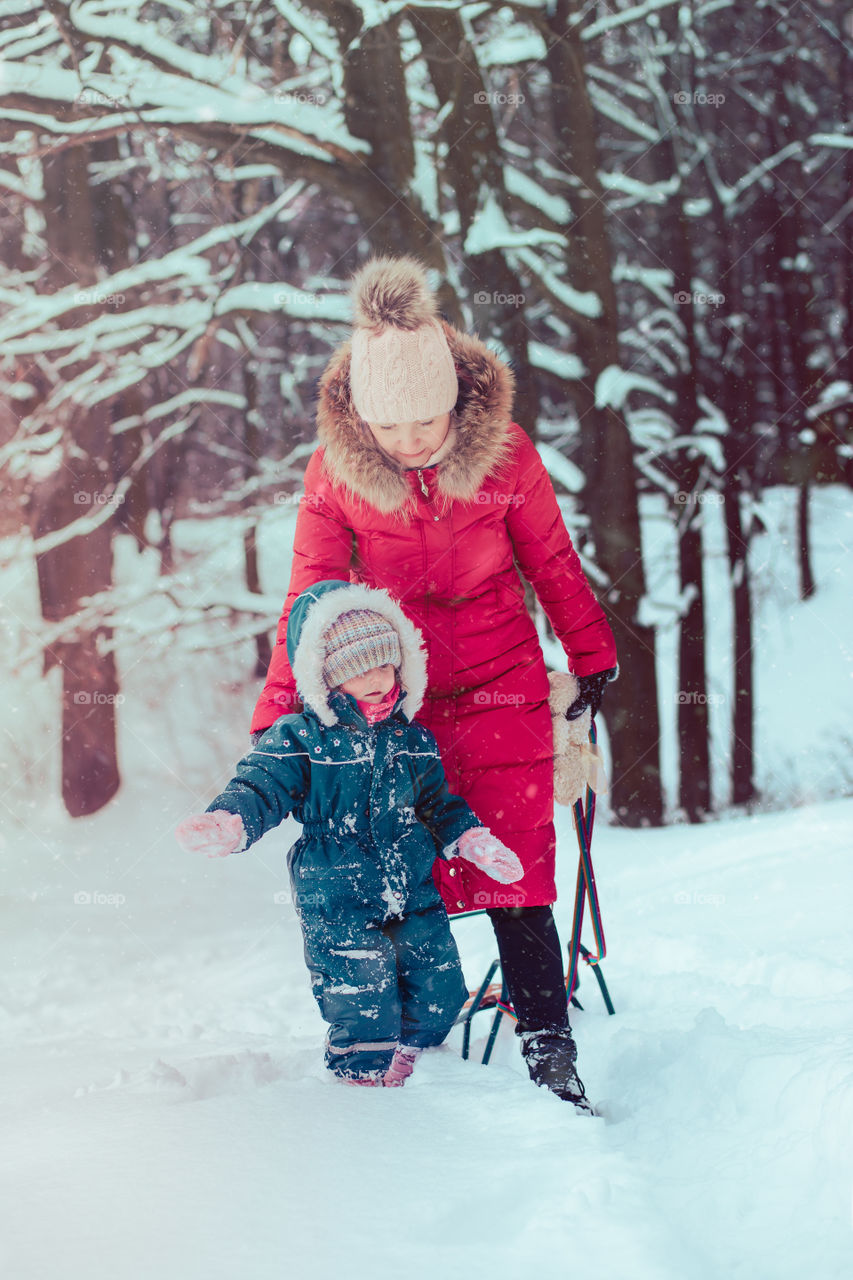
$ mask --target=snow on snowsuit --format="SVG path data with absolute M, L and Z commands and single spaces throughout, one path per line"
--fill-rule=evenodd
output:
M 405 471 L 381 450 L 354 410 L 349 386 L 350 346 L 347 342 L 333 356 L 321 381 L 317 420 L 321 444 L 308 463 L 296 527 L 292 574 L 266 683 L 253 717 L 252 730 L 262 729 L 299 705 L 284 643 L 288 617 L 295 598 L 313 582 L 341 577 L 387 589 L 425 636 L 429 651 L 429 689 L 417 718 L 436 735 L 451 789 L 466 799 L 496 836 L 521 857 L 526 876 L 508 891 L 473 866 L 436 861 L 435 874 L 449 912 L 488 907 L 539 906 L 554 903 L 553 746 L 547 673 L 537 633 L 527 610 L 519 568 L 534 589 L 578 677 L 615 667 L 617 659 L 614 638 L 602 609 L 589 586 L 562 519 L 549 476 L 531 440 L 511 418 L 513 374 L 480 340 L 443 324 L 460 384 L 453 449 L 434 466 Z
M 354 1075 L 386 1070 L 398 1042 L 428 1048 L 444 1041 L 467 995 L 457 949 L 431 871 L 437 854 L 447 853 L 464 831 L 482 825 L 465 801 L 448 791 L 437 743 L 428 729 L 412 720 L 425 691 L 426 662 L 416 630 L 386 593 L 334 580 L 321 583 L 302 593 L 290 612 L 287 645 L 305 706 L 304 713 L 281 716 L 237 767 L 235 777 L 208 808 L 241 815 L 250 845 L 291 813 L 304 828 L 287 855 L 293 899 L 301 923 L 306 961 L 321 1014 L 330 1025 L 326 1050 L 326 1064 L 339 1074 Z M 370 726 L 352 694 L 328 690 L 322 678 L 322 633 L 338 615 L 355 607 L 380 611 L 396 628 L 401 644 L 400 695 L 389 718 Z

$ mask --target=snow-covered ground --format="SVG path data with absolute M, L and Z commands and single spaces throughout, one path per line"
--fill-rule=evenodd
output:
M 850 1276 L 853 1263 L 853 966 L 850 765 L 850 593 L 839 575 L 849 541 L 850 495 L 839 488 L 816 495 L 815 550 L 818 595 L 801 605 L 791 590 L 790 492 L 768 495 L 769 557 L 758 575 L 758 768 L 770 805 L 703 825 L 629 832 L 609 825 L 603 804 L 592 844 L 609 948 L 604 968 L 617 1011 L 608 1018 L 590 974 L 582 973 L 583 1012 L 574 1016 L 583 1077 L 604 1118 L 588 1120 L 528 1082 L 508 1025 L 488 1068 L 459 1058 L 459 1034 L 423 1059 L 403 1091 L 349 1090 L 329 1079 L 320 1062 L 323 1026 L 310 995 L 296 920 L 288 902 L 284 855 L 298 828 L 290 822 L 242 856 L 210 861 L 185 855 L 172 840 L 173 824 L 217 792 L 244 744 L 252 696 L 248 643 L 190 655 L 167 627 L 122 641 L 121 792 L 101 814 L 72 822 L 57 801 L 56 671 L 43 680 L 34 662 L 3 682 L 4 869 L 0 890 L 0 1274 L 14 1279 L 211 1280 L 404 1276 L 507 1279 L 580 1270 L 607 1280 L 794 1280 Z M 0 574 L 8 649 L 25 644 L 34 609 L 32 568 L 17 559 Z M 484 918 L 454 926 L 472 986 L 495 953 Z M 708 572 L 719 642 L 711 653 L 710 690 L 726 694 L 724 568 Z M 568 930 L 576 857 L 575 835 L 561 811 L 558 923 Z M 206 562 L 211 592 L 239 566 L 231 537 Z M 286 554 L 270 538 L 265 555 L 264 587 L 277 596 L 287 576 Z M 649 590 L 663 602 L 671 588 L 663 533 Z M 118 577 L 139 582 L 155 569 L 122 545 Z M 672 744 L 674 689 L 663 689 L 665 743 Z M 475 1047 L 482 1048 L 489 1019 L 481 1014 Z
M 214 1280 L 391 1275 L 420 1278 L 557 1274 L 576 1268 L 614 1280 L 848 1277 L 853 1253 L 853 938 L 851 931 L 850 799 L 695 828 L 634 832 L 600 826 L 593 842 L 610 952 L 604 968 L 617 1012 L 608 1018 L 589 973 L 582 975 L 583 1012 L 574 1016 L 584 1078 L 605 1119 L 587 1119 L 527 1081 L 508 1026 L 488 1068 L 458 1057 L 458 1038 L 424 1057 L 404 1091 L 354 1091 L 331 1081 L 321 1064 L 322 1023 L 311 999 L 294 914 L 277 896 L 287 889 L 283 854 L 296 828 L 274 832 L 247 854 L 220 861 L 191 859 L 172 844 L 171 826 L 186 809 L 186 794 L 173 782 L 154 801 L 142 790 L 84 822 L 46 813 L 33 836 L 17 839 L 3 892 L 0 1272 L 17 1280 L 108 1275 L 115 1280 Z M 485 920 L 469 918 L 455 927 L 472 985 L 495 950 Z M 562 926 L 566 929 L 576 845 L 562 814 Z M 476 1044 L 481 1048 L 490 1015 L 482 1015 Z

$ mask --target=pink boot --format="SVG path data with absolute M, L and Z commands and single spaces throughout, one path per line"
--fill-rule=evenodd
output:
M 357 1086 L 380 1087 L 384 1085 L 384 1074 L 380 1071 L 371 1071 L 360 1074 L 342 1072 L 333 1072 L 337 1080 L 346 1085 Z
M 398 1045 L 395 1050 L 393 1059 L 383 1079 L 383 1084 L 387 1087 L 401 1087 L 412 1073 L 414 1065 L 423 1050 L 413 1046 Z

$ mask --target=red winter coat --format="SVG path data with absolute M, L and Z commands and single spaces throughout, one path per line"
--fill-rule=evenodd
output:
M 436 862 L 435 876 L 449 913 L 490 906 L 539 905 L 554 903 L 553 753 L 546 667 L 515 564 L 532 585 L 577 676 L 614 668 L 617 660 L 613 634 L 587 582 L 563 522 L 549 477 L 532 442 L 510 416 L 513 386 L 512 373 L 483 343 L 444 325 L 461 386 L 452 451 L 433 467 L 407 472 L 383 453 L 352 407 L 349 390 L 349 343 L 334 355 L 319 385 L 318 432 L 321 444 L 309 461 L 296 527 L 292 575 L 266 683 L 253 717 L 253 731 L 301 707 L 285 652 L 286 622 L 292 602 L 309 584 L 341 577 L 388 589 L 424 635 L 428 656 L 428 692 L 417 717 L 438 739 L 450 789 L 466 799 L 482 822 L 521 858 L 526 873 L 517 886 L 501 886 L 463 861 Z

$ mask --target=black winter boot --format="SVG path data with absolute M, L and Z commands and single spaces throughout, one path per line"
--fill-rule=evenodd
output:
M 584 1087 L 577 1074 L 575 1066 L 577 1051 L 570 1029 L 525 1031 L 520 1034 L 521 1052 L 526 1062 L 531 1079 L 539 1086 L 545 1086 L 563 1100 L 571 1102 L 581 1114 L 593 1115 L 597 1114 L 586 1096 Z

